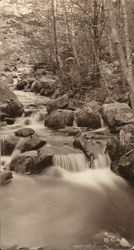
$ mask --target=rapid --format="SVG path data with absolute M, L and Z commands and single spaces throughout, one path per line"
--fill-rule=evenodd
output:
M 103 231 L 118 233 L 134 244 L 134 194 L 130 184 L 120 177 L 114 174 L 110 169 L 110 164 L 104 155 L 102 144 L 98 149 L 94 143 L 94 150 L 101 151 L 94 163 L 94 168 L 90 168 L 84 156 L 80 154 L 76 155 L 61 156 L 60 154 L 54 157 L 53 162 L 53 166 L 47 169 L 44 174 L 27 176 L 14 173 L 14 179 L 7 185 L 3 185 L 0 190 L 1 228 L 1 238 L 2 246 L 5 247 L 16 245 L 30 247 L 38 246 L 57 247 L 61 248 L 81 244 L 88 244 L 94 235 Z M 44 106 L 48 99 L 28 92 L 15 91 L 19 99 L 24 104 L 25 109 L 32 110 L 31 114 L 27 117 L 23 117 L 17 119 L 15 124 L 8 126 L 2 128 L 1 133 L 2 138 L 8 134 L 12 134 L 17 129 L 21 127 L 32 127 L 42 138 L 49 139 L 49 142 L 54 141 L 58 147 L 63 139 L 68 145 L 73 138 L 64 136 L 62 134 L 54 132 L 45 127 L 42 117 L 46 112 Z M 3 161 L 8 162 L 12 157 L 1 157 Z

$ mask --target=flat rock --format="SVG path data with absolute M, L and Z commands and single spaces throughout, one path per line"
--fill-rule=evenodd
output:
M 24 128 L 20 129 L 16 131 L 15 130 L 15 135 L 21 137 L 27 137 L 34 134 L 36 132 L 31 128 Z
M 67 127 L 65 128 L 57 130 L 61 133 L 65 134 L 69 136 L 80 136 L 82 132 L 82 130 L 78 127 Z

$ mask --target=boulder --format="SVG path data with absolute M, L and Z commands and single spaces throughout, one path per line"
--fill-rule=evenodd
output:
M 41 95 L 46 96 L 52 96 L 53 92 L 54 93 L 56 85 L 56 79 L 52 78 L 52 76 L 49 76 L 45 75 L 47 76 L 42 75 L 40 79 L 40 82 L 42 87 L 40 93 Z
M 16 89 L 19 90 L 24 90 L 25 86 L 27 86 L 28 85 L 28 81 L 26 80 L 21 80 L 21 82 L 20 80 L 16 86 Z
M 8 182 L 13 178 L 12 176 L 12 172 L 10 171 L 0 171 L 0 185 L 6 184 Z
M 31 86 L 30 90 L 33 92 L 38 93 L 41 91 L 42 87 L 41 83 L 38 81 L 34 81 Z
M 45 127 L 46 126 L 50 128 L 56 129 L 63 128 L 66 126 L 71 126 L 73 125 L 74 115 L 73 111 L 69 110 L 57 110 L 50 113 L 51 114 L 46 115 L 45 123 Z
M 20 129 L 16 131 L 15 130 L 15 135 L 21 137 L 27 137 L 34 134 L 36 132 L 31 128 L 24 128 Z
M 118 133 L 122 130 L 126 132 L 130 132 L 133 136 L 134 134 L 134 123 L 129 123 L 131 124 L 127 124 L 119 127 L 115 127 L 115 132 Z
M 46 168 L 51 165 L 52 167 L 53 163 L 53 155 L 51 151 L 45 150 L 43 148 L 43 150 L 36 152 L 38 151 L 30 151 L 22 153 L 19 154 L 12 159 L 9 165 L 10 170 L 17 172 L 22 173 L 36 174 L 39 173 Z
M 112 103 L 108 104 L 104 104 L 101 109 L 101 113 L 103 118 L 107 123 L 110 127 L 119 126 L 121 126 L 127 124 L 134 123 L 134 115 L 132 109 L 127 105 L 129 104 L 123 103 Z
M 23 105 L 16 99 L 9 99 L 11 100 L 7 103 L 6 112 L 9 116 L 14 118 L 22 115 L 24 111 Z
M 46 108 L 48 113 L 49 113 L 57 109 L 66 108 L 67 107 L 69 103 L 69 99 L 67 94 L 63 95 L 63 96 L 58 98 L 54 100 L 52 100 L 47 104 Z
M 11 161 L 9 165 L 9 169 L 12 171 L 14 171 L 20 173 L 32 173 L 36 171 L 37 170 L 37 166 L 36 164 L 38 156 L 38 153 L 35 151 L 28 151 L 30 152 L 21 153 L 15 156 Z
M 11 125 L 15 123 L 15 120 L 12 118 L 7 117 L 3 120 L 9 125 Z
M 21 139 L 21 140 L 16 147 L 16 149 L 19 149 L 22 153 L 27 151 L 36 150 L 40 148 L 46 144 L 46 141 L 43 140 L 39 138 L 39 136 L 35 133 L 23 139 Z
M 118 166 L 118 172 L 124 177 L 128 179 L 132 179 L 134 182 L 134 148 L 133 151 L 129 153 L 122 156 L 119 161 Z
M 4 155 L 11 155 L 19 140 L 19 138 L 13 135 L 14 136 L 8 136 L 2 139 L 1 137 L 1 154 Z
M 49 97 L 53 95 L 54 91 L 54 88 L 49 86 L 48 87 L 42 88 L 41 87 L 40 95 Z
M 88 141 L 85 139 L 81 137 L 76 138 L 74 139 L 73 144 L 74 147 L 79 149 L 83 151 L 88 160 L 91 160 L 91 153 L 88 145 Z
M 24 121 L 25 126 L 26 125 L 30 125 L 32 123 L 31 119 L 26 118 Z
M 98 113 L 93 111 L 90 107 L 85 107 L 79 111 L 77 115 L 77 125 L 80 127 L 87 127 L 92 129 L 96 129 L 101 127 L 101 122 L 100 117 Z

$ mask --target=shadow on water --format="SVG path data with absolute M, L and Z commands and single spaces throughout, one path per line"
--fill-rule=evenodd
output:
M 93 235 L 102 231 L 110 231 L 119 233 L 124 237 L 132 241 L 134 234 L 134 227 L 133 223 L 134 219 L 134 204 L 129 186 L 125 181 L 108 170 L 94 170 L 90 169 L 80 173 L 70 173 L 59 167 L 54 166 L 47 171 L 46 175 L 24 177 L 18 174 L 15 178 L 9 185 L 2 187 L 1 197 L 2 203 L 1 207 L 2 215 L 2 229 L 1 234 L 2 244 L 11 246 L 15 244 L 29 246 L 37 246 L 35 245 L 56 247 L 69 246 L 75 244 L 84 244 L 89 243 Z

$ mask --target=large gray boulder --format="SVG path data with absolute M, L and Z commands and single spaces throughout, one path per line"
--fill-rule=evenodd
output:
M 40 79 L 41 87 L 42 85 L 40 92 L 41 95 L 44 96 L 52 96 L 55 90 L 56 85 L 56 81 L 53 79 Z
M 1 138 L 1 154 L 4 155 L 11 155 L 17 144 L 19 140 L 20 139 L 16 136 L 14 135 L 11 135 L 7 136 L 5 138 Z
M 0 112 L 3 112 L 7 114 L 7 116 L 14 118 L 15 117 L 21 116 L 24 110 L 23 106 L 18 100 L 16 96 L 10 89 L 8 85 L 3 82 L 1 82 L 0 85 Z
M 6 109 L 6 113 L 11 117 L 16 118 L 14 117 L 18 117 L 22 115 L 24 111 L 23 105 L 16 99 L 10 99 L 10 101 L 8 101 Z
M 103 118 L 107 123 L 110 127 L 119 126 L 121 126 L 127 124 L 134 123 L 134 115 L 131 108 L 125 103 L 112 103 L 108 104 L 104 104 L 101 109 L 101 113 Z
M 67 94 L 63 95 L 63 96 L 58 98 L 54 100 L 52 100 L 49 102 L 48 103 L 46 107 L 48 113 L 49 113 L 57 109 L 66 108 L 67 107 L 69 103 L 69 99 Z
M 24 152 L 33 150 L 37 150 L 46 144 L 46 141 L 43 140 L 35 133 L 25 138 L 20 140 L 21 141 L 17 144 L 16 149 L 20 150 L 20 152 Z
M 38 173 L 38 166 L 36 164 L 38 156 L 38 153 L 35 151 L 28 151 L 28 152 L 17 154 L 19 155 L 14 156 L 9 165 L 9 169 L 12 171 L 14 171 L 20 173 L 33 173 L 37 171 Z
M 79 111 L 77 115 L 77 125 L 80 127 L 87 127 L 93 129 L 100 128 L 101 126 L 101 122 L 100 117 L 98 113 L 98 112 L 93 111 L 90 107 L 85 107 Z
M 57 129 L 64 128 L 66 126 L 72 126 L 73 124 L 74 119 L 74 115 L 73 111 L 69 110 L 56 110 L 54 111 L 49 114 L 48 113 L 45 119 L 45 126 L 49 127 L 50 128 Z
M 22 153 L 19 154 L 14 157 L 11 161 L 9 165 L 10 170 L 21 173 L 26 173 L 33 174 L 38 173 L 45 169 L 47 167 L 51 165 L 51 166 L 53 165 L 53 161 L 54 149 L 52 148 L 47 147 L 43 147 L 41 150 L 37 151 L 30 151 Z

